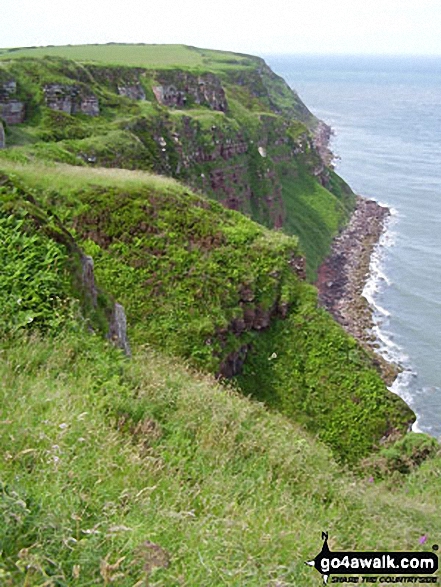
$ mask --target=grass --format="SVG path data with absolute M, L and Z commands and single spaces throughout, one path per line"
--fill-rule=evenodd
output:
M 134 189 L 142 186 L 159 191 L 163 190 L 178 193 L 182 191 L 182 185 L 174 179 L 139 170 L 130 170 L 118 168 L 98 168 L 73 166 L 65 164 L 42 162 L 30 165 L 20 164 L 5 160 L 0 163 L 2 169 L 19 177 L 29 187 L 42 190 L 54 189 L 62 191 L 80 189 L 92 184 L 107 187 L 126 187 Z
M 2 59 L 14 59 L 22 57 L 43 58 L 48 56 L 90 62 L 94 61 L 108 64 L 119 63 L 132 66 L 153 67 L 173 66 L 178 65 L 194 67 L 202 64 L 202 57 L 198 52 L 194 51 L 183 45 L 131 45 L 110 44 L 106 45 L 88 45 L 41 47 L 17 49 L 12 51 L 3 50 Z
M 200 68 L 208 66 L 212 69 L 217 69 L 221 70 L 250 65 L 255 59 L 248 56 L 244 56 L 229 52 L 202 50 L 184 45 L 166 45 L 126 44 L 111 43 L 103 45 L 49 46 L 45 47 L 0 49 L 0 60 L 18 59 L 22 57 L 33 58 L 58 57 L 85 62 L 96 62 L 106 64 L 117 64 L 147 68 L 147 69 L 180 67 L 189 68 Z
M 334 550 L 422 550 L 437 540 L 440 501 L 439 460 L 428 461 L 423 469 L 389 489 L 384 483 L 355 478 L 338 467 L 326 449 L 291 422 L 217 384 L 213 379 L 186 370 L 182 365 L 146 349 L 129 362 L 95 337 L 66 334 L 52 340 L 29 339 L 3 344 L 0 366 L 0 443 L 7 448 L 0 463 L 1 486 L 0 571 L 3 585 L 79 585 L 103 584 L 165 586 L 316 585 L 319 577 L 303 563 L 319 550 L 321 532 L 328 529 Z M 430 488 L 426 495 L 419 480 L 426 479 Z M 427 546 L 420 547 L 420 536 L 428 537 Z
M 242 390 L 312 429 L 333 448 L 337 458 L 353 464 L 369 454 L 382 437 L 393 432 L 404 433 L 414 415 L 399 398 L 389 392 L 372 366 L 371 361 L 329 316 L 317 308 L 316 291 L 300 281 L 291 268 L 291 261 L 299 255 L 297 238 L 267 230 L 241 215 L 193 193 L 177 182 L 137 171 L 95 169 L 57 165 L 22 166 L 9 163 L 3 167 L 16 183 L 18 193 L 30 194 L 50 215 L 54 213 L 72 233 L 83 250 L 94 259 L 96 280 L 100 286 L 124 305 L 127 314 L 129 339 L 134 347 L 147 343 L 188 360 L 194 365 L 214 373 L 230 373 L 235 357 L 247 350 L 248 356 L 240 382 Z M 275 352 L 277 361 L 268 361 Z
M 308 261 L 307 270 L 310 281 L 315 281 L 318 268 L 328 253 L 333 239 L 348 217 L 348 213 L 352 208 L 353 196 L 348 198 L 338 197 L 318 183 L 302 166 L 288 168 L 285 164 L 280 164 L 280 173 L 283 199 L 286 209 L 286 232 L 298 235 L 301 246 Z
M 413 415 L 400 399 L 388 392 L 368 357 L 318 305 L 314 288 L 300 281 L 290 266 L 299 259 L 299 239 L 308 259 L 311 279 L 333 236 L 350 213 L 354 195 L 330 169 L 316 177 L 321 163 L 310 144 L 309 117 L 281 80 L 270 73 L 256 57 L 177 46 L 109 45 L 3 51 L 0 81 L 17 76 L 18 98 L 26 102 L 27 123 L 6 130 L 10 147 L 0 154 L 0 256 L 3 262 L 0 277 L 0 447 L 0 585 L 7 587 L 57 587 L 117 584 L 122 587 L 231 586 L 281 587 L 317 585 L 320 577 L 303 563 L 318 552 L 322 530 L 328 530 L 333 550 L 427 550 L 438 541 L 441 467 L 439 444 L 423 435 L 403 435 Z M 220 74 L 231 107 L 224 115 L 196 105 L 178 111 L 153 104 L 154 68 L 183 68 Z M 69 83 L 97 93 L 102 109 L 97 119 L 53 113 L 42 104 L 44 83 Z M 133 357 L 130 361 L 105 340 L 113 296 L 125 305 Z M 299 238 L 269 230 L 199 194 L 169 176 L 183 178 L 218 200 L 233 194 L 253 217 L 268 225 L 280 214 L 287 232 L 296 232 Z M 233 383 L 220 385 L 211 374 L 246 347 L 248 354 L 243 375 Z M 81 284 L 80 248 L 93 256 L 98 290 L 96 308 Z M 132 65 L 150 69 L 141 79 L 150 102 L 140 104 L 117 95 L 117 84 L 132 84 L 140 74 Z M 212 189 L 211 173 L 222 174 L 225 191 Z M 232 144 L 244 152 L 226 154 Z M 271 327 L 263 329 L 262 319 L 271 319 Z
M 21 163 L 51 161 L 80 166 L 98 166 L 148 170 L 179 179 L 198 191 L 239 210 L 269 228 L 282 225 L 286 233 L 298 236 L 307 261 L 308 279 L 314 280 L 318 266 L 328 252 L 330 243 L 341 225 L 347 220 L 353 205 L 351 198 L 343 196 L 337 181 L 329 181 L 325 189 L 323 177 L 315 177 L 322 163 L 310 145 L 310 130 L 315 120 L 288 86 L 256 57 L 205 50 L 181 46 L 111 45 L 50 47 L 50 57 L 38 59 L 46 50 L 41 48 L 13 51 L 5 54 L 23 58 L 9 60 L 0 71 L 0 79 L 8 80 L 11 76 L 17 80 L 17 97 L 26 103 L 27 119 L 25 124 L 6 129 L 8 149 L 0 153 L 0 159 Z M 183 84 L 182 69 L 191 66 L 187 58 L 196 60 L 199 70 L 185 73 L 187 84 L 198 84 L 198 73 L 215 73 L 226 93 L 229 106 L 226 113 L 211 110 L 208 102 L 197 104 L 193 94 L 189 93 L 186 108 L 166 108 L 157 104 L 152 89 L 157 83 L 155 75 L 179 87 Z M 52 111 L 44 105 L 43 86 L 47 83 L 59 83 L 77 87 L 86 94 L 92 92 L 99 98 L 101 115 L 95 118 Z M 137 101 L 118 95 L 118 85 L 142 84 L 149 101 Z M 257 147 L 263 147 L 268 156 L 262 158 Z

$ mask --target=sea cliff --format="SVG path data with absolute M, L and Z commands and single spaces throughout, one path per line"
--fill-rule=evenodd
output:
M 6 147 L 0 153 L 0 496 L 0 582 L 7 587 L 22 585 L 214 586 L 316 586 L 318 577 L 307 565 L 325 527 L 330 529 L 336 548 L 410 550 L 429 548 L 439 529 L 441 455 L 436 440 L 406 431 L 415 416 L 402 400 L 388 391 L 369 352 L 344 330 L 319 301 L 312 282 L 335 237 L 348 224 L 357 198 L 329 164 L 329 127 L 321 126 L 293 92 L 257 57 L 178 46 L 113 45 L 0 50 L 0 86 L 6 119 L 14 106 L 24 120 L 3 119 Z M 365 220 L 378 216 L 371 229 L 373 242 L 383 213 L 374 205 L 360 200 L 347 230 L 357 240 Z M 345 291 L 352 276 L 330 261 L 319 277 Z M 341 232 L 341 256 L 350 257 Z M 370 243 L 359 249 L 368 258 Z
M 98 295 L 88 304 L 78 287 L 77 271 L 70 271 L 71 286 L 63 296 L 77 299 L 81 315 L 91 331 L 118 338 L 116 326 L 108 325 L 125 308 L 128 342 L 119 342 L 128 352 L 147 344 L 222 378 L 234 378 L 239 389 L 291 417 L 319 435 L 342 460 L 352 463 L 369 454 L 382 439 L 400 437 L 415 418 L 409 407 L 387 389 L 378 372 L 377 362 L 318 305 L 316 290 L 311 284 L 335 237 L 348 222 L 356 205 L 356 196 L 332 168 L 329 148 L 330 128 L 316 119 L 287 84 L 258 57 L 183 48 L 176 63 L 161 63 L 162 56 L 134 64 L 92 61 L 93 47 L 87 61 L 29 51 L 5 53 L 0 60 L 0 96 L 7 146 L 0 154 L 5 210 L 26 218 L 26 228 L 60 225 L 77 247 L 74 259 L 92 259 Z M 29 298 L 27 313 L 20 302 L 13 314 L 26 322 L 12 322 L 12 330 L 37 326 L 44 331 L 47 318 Z M 340 283 L 339 292 L 348 287 L 350 271 L 339 266 L 337 275 L 320 283 Z M 349 226 L 356 241 L 361 235 L 360 228 L 351 229 L 361 214 L 361 226 L 369 215 L 359 205 Z M 20 120 L 7 117 L 13 104 L 20 104 Z M 359 242 L 360 249 L 367 260 L 370 247 Z M 66 51 L 75 57 L 75 47 Z M 369 238 L 375 240 L 375 225 Z

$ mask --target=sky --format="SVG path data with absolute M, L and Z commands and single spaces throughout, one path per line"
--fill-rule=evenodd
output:
M 184 0 L 0 0 L 1 15 L 0 34 L 0 47 L 10 47 L 118 42 L 176 43 L 262 55 L 279 53 L 352 54 L 422 54 L 441 55 L 441 0 Z

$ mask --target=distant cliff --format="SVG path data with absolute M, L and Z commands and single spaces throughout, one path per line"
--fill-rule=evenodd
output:
M 259 57 L 237 56 L 223 61 L 206 59 L 199 68 L 177 67 L 136 67 L 83 63 L 52 57 L 41 59 L 26 58 L 3 60 L 0 70 L 0 116 L 7 126 L 6 145 L 14 148 L 13 157 L 48 159 L 72 164 L 149 170 L 178 179 L 221 202 L 225 207 L 243 212 L 265 226 L 298 235 L 307 260 L 307 272 L 311 278 L 328 250 L 333 236 L 347 220 L 354 205 L 353 193 L 330 168 L 331 156 L 328 147 L 330 129 L 313 116 L 295 93 Z

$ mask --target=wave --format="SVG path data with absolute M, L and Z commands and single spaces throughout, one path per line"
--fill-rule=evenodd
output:
M 374 316 L 377 311 L 384 316 L 390 316 L 389 312 L 378 304 L 375 295 L 381 291 L 384 285 L 389 286 L 393 283 L 384 271 L 384 262 L 385 250 L 393 246 L 396 241 L 396 232 L 393 228 L 397 221 L 398 213 L 395 209 L 391 209 L 391 216 L 386 220 L 384 230 L 378 242 L 375 246 L 371 256 L 369 268 L 369 277 L 363 289 L 362 294 L 367 300 L 374 310 Z
M 412 369 L 409 358 L 402 347 L 395 342 L 393 333 L 386 331 L 387 320 L 390 316 L 390 312 L 379 304 L 378 297 L 385 287 L 390 287 L 394 283 L 385 272 L 385 259 L 388 249 L 396 244 L 397 233 L 395 227 L 401 215 L 397 209 L 389 207 L 391 213 L 385 223 L 384 230 L 372 253 L 369 268 L 369 276 L 363 290 L 362 294 L 371 306 L 373 313 L 373 326 L 372 330 L 376 343 L 375 351 L 383 357 L 386 361 L 398 365 L 402 370 L 388 389 L 399 396 L 415 411 L 417 418 L 411 429 L 415 432 L 423 432 L 418 424 L 419 416 L 414 407 L 414 396 L 411 391 L 412 385 L 417 376 L 416 371 Z M 388 205 L 379 202 L 383 207 Z

